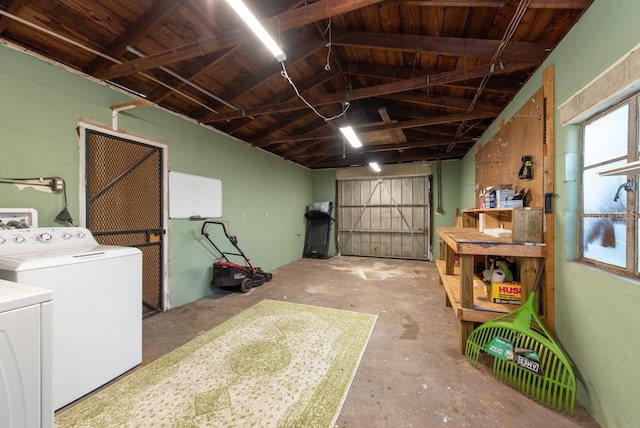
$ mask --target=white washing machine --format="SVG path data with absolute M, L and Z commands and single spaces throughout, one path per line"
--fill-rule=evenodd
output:
M 53 381 L 52 393 L 54 411 L 76 400 L 139 364 L 142 358 L 142 254 L 140 250 L 130 247 L 107 246 L 98 244 L 89 230 L 81 227 L 54 227 L 6 230 L 0 230 L 0 278 L 52 290 L 55 307 L 53 314 L 52 373 Z
M 52 291 L 0 279 L 0 427 L 25 428 L 38 427 L 49 428 L 53 427 L 52 388 L 51 379 L 52 305 Z

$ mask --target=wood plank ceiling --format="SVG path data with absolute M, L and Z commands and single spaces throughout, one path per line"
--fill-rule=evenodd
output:
M 297 0 L 245 1 L 288 55 L 283 64 L 276 61 L 223 0 L 0 0 L 0 38 L 131 92 L 161 106 L 218 129 L 252 145 L 311 169 L 365 165 L 372 161 L 384 164 L 426 162 L 461 158 L 590 5 L 593 0 Z M 353 126 L 365 146 L 356 150 L 346 144 L 338 128 L 346 124 Z

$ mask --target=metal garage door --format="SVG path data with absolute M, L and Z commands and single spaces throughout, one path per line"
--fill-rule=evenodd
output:
M 431 260 L 430 235 L 430 178 L 426 176 L 411 177 L 359 179 L 338 181 L 338 201 L 336 209 L 339 253 L 343 255 L 372 256 L 394 258 Z

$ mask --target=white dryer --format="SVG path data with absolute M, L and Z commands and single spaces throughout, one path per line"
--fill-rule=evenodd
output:
M 130 247 L 107 246 L 98 244 L 89 230 L 81 227 L 56 227 L 7 230 L 0 230 L 0 278 L 52 290 L 55 307 L 53 315 L 53 386 L 52 390 L 54 411 L 76 400 L 139 364 L 142 358 L 142 254 L 140 250 Z
M 8 281 L 0 280 L 0 427 L 23 428 L 39 427 L 46 428 L 53 428 L 53 415 L 51 386 L 52 291 Z

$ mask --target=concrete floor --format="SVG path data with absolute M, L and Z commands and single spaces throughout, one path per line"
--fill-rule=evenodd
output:
M 574 418 L 549 410 L 493 379 L 488 369 L 474 369 L 458 351 L 458 326 L 452 310 L 444 306 L 445 297 L 434 263 L 426 262 L 341 256 L 328 259 L 302 259 L 274 270 L 274 280 L 245 294 L 228 290 L 218 290 L 213 294 L 194 302 L 145 319 L 143 323 L 143 366 L 265 298 L 377 314 L 378 318 L 370 340 L 336 425 L 340 427 L 494 427 L 505 426 L 532 427 L 599 427 L 580 404 Z

